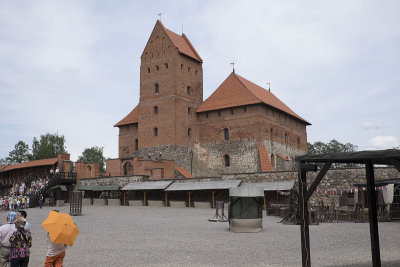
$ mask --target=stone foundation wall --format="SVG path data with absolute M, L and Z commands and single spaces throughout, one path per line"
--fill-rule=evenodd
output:
M 126 185 L 131 182 L 138 181 L 144 181 L 148 180 L 148 176 L 138 175 L 136 176 L 128 176 L 112 177 L 92 178 L 81 179 L 77 180 L 77 183 L 76 188 L 77 188 L 82 185 L 95 185 L 93 186 L 102 185 L 118 185 L 122 187 Z

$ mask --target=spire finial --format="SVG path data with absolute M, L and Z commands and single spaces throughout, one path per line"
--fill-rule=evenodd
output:
M 162 13 L 158 13 L 159 20 L 161 21 L 161 19 Z
M 233 71 L 231 72 L 235 73 L 234 63 L 235 64 L 233 61 L 232 63 L 229 63 L 232 65 Z
M 182 23 L 182 31 L 181 35 L 183 35 L 184 29 L 184 25 Z
M 268 91 L 270 92 L 270 83 L 267 83 L 268 87 Z

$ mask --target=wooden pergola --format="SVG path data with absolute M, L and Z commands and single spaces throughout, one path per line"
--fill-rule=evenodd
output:
M 368 202 L 369 221 L 370 229 L 371 249 L 373 266 L 381 266 L 379 238 L 377 215 L 376 195 L 375 188 L 374 165 L 393 165 L 400 173 L 400 150 L 392 149 L 387 150 L 349 152 L 331 153 L 320 155 L 307 155 L 296 157 L 295 160 L 300 163 L 299 178 L 299 203 L 300 209 L 302 262 L 302 266 L 311 267 L 310 250 L 309 227 L 309 220 L 308 201 L 315 190 L 333 163 L 352 163 L 365 165 L 366 171 L 367 196 Z M 308 189 L 307 187 L 307 171 L 317 171 L 317 167 L 316 163 L 322 163 L 324 164 Z

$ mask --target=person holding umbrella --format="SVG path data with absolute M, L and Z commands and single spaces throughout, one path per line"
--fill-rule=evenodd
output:
M 65 256 L 65 249 L 67 245 L 69 246 L 73 246 L 76 236 L 80 233 L 74 222 L 69 214 L 58 212 L 60 211 L 50 211 L 47 219 L 42 223 L 42 227 L 48 232 L 47 237 L 47 242 L 48 248 L 47 255 L 44 267 L 61 267 Z
M 10 244 L 10 267 L 24 267 L 28 266 L 29 260 L 30 251 L 29 249 L 32 245 L 31 231 L 24 229 L 26 221 L 20 217 L 14 221 L 15 226 L 16 230 L 11 236 L 9 240 Z

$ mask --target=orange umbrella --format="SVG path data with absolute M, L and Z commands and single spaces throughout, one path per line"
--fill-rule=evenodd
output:
M 79 231 L 77 227 L 69 214 L 54 211 L 50 211 L 48 216 L 46 220 L 42 223 L 42 227 L 49 233 L 50 237 L 52 243 L 57 244 L 65 244 L 69 246 L 72 246 L 76 237 L 79 233 Z

